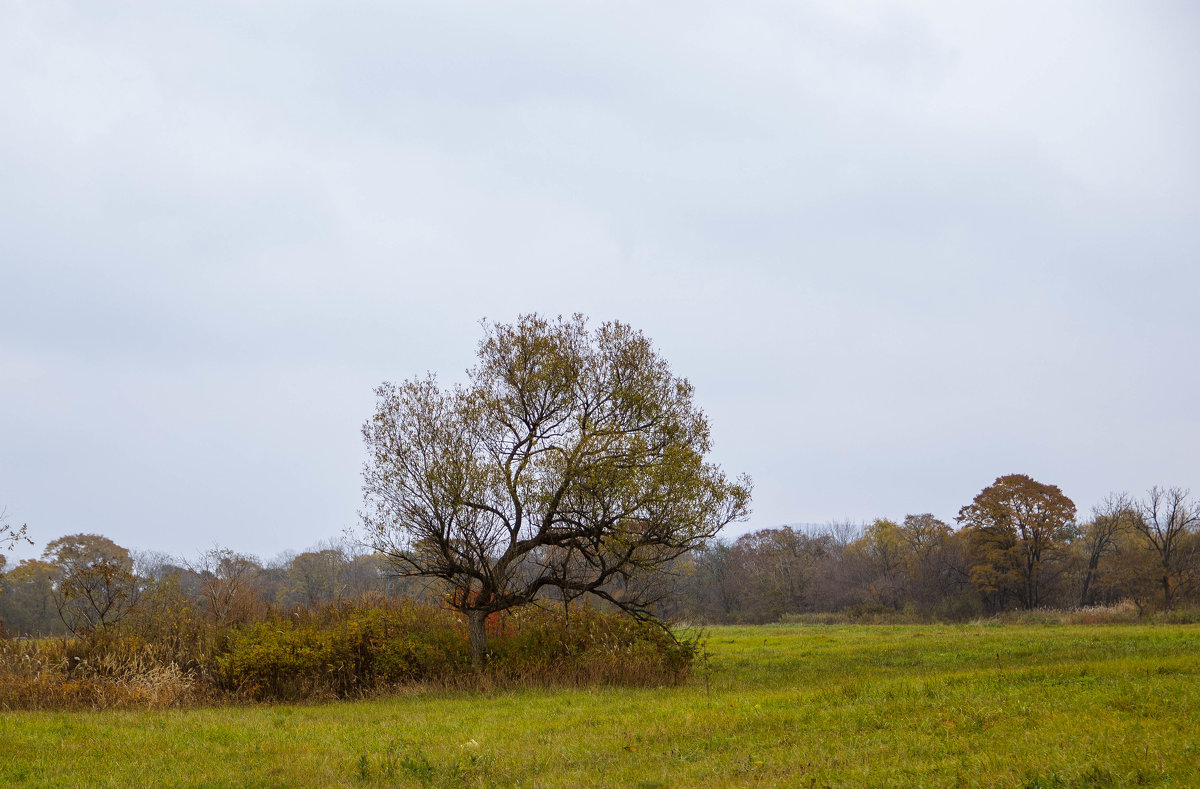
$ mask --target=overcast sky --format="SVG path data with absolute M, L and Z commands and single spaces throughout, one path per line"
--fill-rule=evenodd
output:
M 357 524 L 363 451 L 359 428 L 372 412 L 374 385 L 436 371 L 444 382 L 462 379 L 486 319 L 504 322 L 530 311 L 623 320 L 643 330 L 695 391 L 713 426 L 716 462 L 756 480 L 753 527 L 930 512 L 947 519 L 1000 474 L 1024 473 L 1060 486 L 1085 512 L 1109 491 L 1200 484 L 1200 313 L 1200 10 L 1180 2 L 562 2 L 73 2 L 0 0 L 0 505 L 40 543 L 74 532 L 101 533 L 128 547 L 192 556 L 215 543 L 268 558 L 330 538 Z

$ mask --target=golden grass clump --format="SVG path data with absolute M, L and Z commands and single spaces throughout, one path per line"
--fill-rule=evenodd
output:
M 195 700 L 196 682 L 175 664 L 158 662 L 149 651 L 139 653 L 99 652 L 90 660 L 78 654 L 71 639 L 0 640 L 0 710 L 103 709 L 114 707 L 162 708 L 183 706 Z

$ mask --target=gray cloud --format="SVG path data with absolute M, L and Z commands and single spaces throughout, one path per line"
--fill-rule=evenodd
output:
M 1196 254 L 1200 247 L 1196 15 L 1186 3 L 858 4 L 758 2 L 743 4 L 412 4 L 16 3 L 5 7 L 0 50 L 0 500 L 43 541 L 71 531 L 100 531 L 130 546 L 189 552 L 215 541 L 264 554 L 311 544 L 355 522 L 360 423 L 371 412 L 373 384 L 434 370 L 452 380 L 469 364 L 482 317 L 505 321 L 528 309 L 627 320 L 653 336 L 679 372 L 691 378 L 714 423 L 719 461 L 757 478 L 755 526 L 933 510 L 946 518 L 997 475 L 1021 471 L 1058 484 L 1085 507 L 1112 489 L 1200 481 L 1195 410 Z

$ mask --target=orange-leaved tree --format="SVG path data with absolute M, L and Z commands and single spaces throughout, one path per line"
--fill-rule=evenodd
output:
M 984 594 L 1000 602 L 1011 595 L 1026 609 L 1036 608 L 1043 603 L 1047 573 L 1075 532 L 1076 505 L 1056 486 L 1041 483 L 1026 475 L 1016 474 L 1001 477 L 978 494 L 971 503 L 960 510 L 957 521 L 969 531 L 972 549 L 971 579 Z

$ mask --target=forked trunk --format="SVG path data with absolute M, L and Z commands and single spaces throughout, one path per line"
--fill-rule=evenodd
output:
M 472 667 L 476 670 L 481 670 L 486 659 L 487 647 L 486 621 L 489 612 L 478 610 L 471 610 L 467 612 L 468 620 Z

